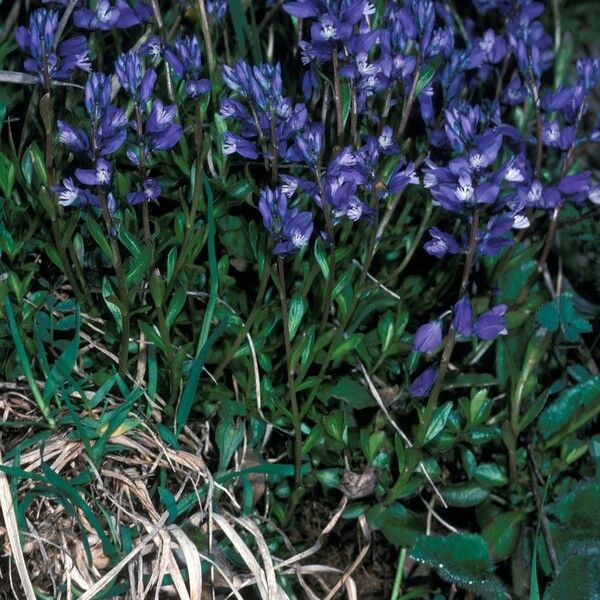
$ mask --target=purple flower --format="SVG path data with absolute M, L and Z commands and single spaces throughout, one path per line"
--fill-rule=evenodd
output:
M 515 216 L 511 214 L 502 214 L 491 217 L 488 222 L 486 232 L 478 238 L 477 253 L 492 257 L 496 256 L 506 247 L 512 244 L 512 238 L 506 236 L 515 225 Z
M 119 55 L 115 64 L 115 71 L 120 84 L 129 94 L 138 105 L 147 103 L 150 99 L 156 82 L 157 76 L 154 69 L 150 69 L 144 74 L 139 54 L 133 50 Z
M 206 79 L 201 78 L 201 53 L 198 41 L 195 36 L 177 38 L 174 45 L 174 49 L 168 48 L 165 52 L 165 58 L 173 70 L 175 74 L 180 80 L 185 81 L 185 89 L 187 97 L 196 98 L 203 94 L 207 93 L 211 90 L 210 82 Z
M 73 205 L 80 206 L 91 205 L 98 206 L 98 201 L 97 197 L 82 189 L 76 186 L 71 178 L 68 178 L 63 181 L 62 185 L 56 185 L 51 188 L 57 196 L 59 204 L 63 206 L 69 206 Z
M 156 201 L 160 195 L 161 189 L 159 182 L 153 178 L 147 178 L 143 184 L 143 189 L 140 191 L 129 193 L 127 195 L 127 202 L 131 205 L 135 205 L 143 203 L 143 202 Z
M 206 5 L 207 12 L 212 18 L 215 24 L 219 23 L 224 17 L 227 11 L 227 0 L 207 0 Z
M 223 148 L 223 153 L 227 155 L 237 153 L 246 158 L 251 159 L 256 159 L 259 155 L 254 143 L 242 137 L 228 131 L 224 133 Z
M 453 329 L 458 333 L 464 337 L 471 337 L 473 330 L 473 324 L 474 316 L 472 307 L 468 296 L 463 296 L 455 305 L 453 311 Z
M 492 29 L 488 29 L 484 34 L 483 38 L 479 42 L 479 48 L 485 53 L 485 57 L 488 62 L 492 64 L 499 63 L 504 57 L 507 50 L 507 46 L 505 40 L 501 36 L 497 36 Z
M 450 235 L 443 232 L 436 227 L 428 229 L 432 239 L 424 244 L 424 248 L 427 253 L 439 259 L 443 258 L 447 254 L 456 254 L 460 251 L 460 247 L 454 238 Z
M 302 160 L 305 164 L 311 168 L 315 168 L 320 158 L 323 146 L 323 127 L 319 124 L 310 124 L 304 130 L 296 139 L 295 145 L 292 149 L 291 159 Z
M 523 103 L 527 95 L 527 90 L 522 84 L 521 80 L 518 75 L 514 75 L 511 80 L 505 88 L 502 98 L 503 102 L 511 106 L 519 105 Z
M 455 107 L 445 112 L 446 121 L 445 126 L 445 131 L 451 147 L 458 152 L 464 152 L 466 148 L 474 142 L 476 133 L 476 129 L 480 119 L 480 110 L 478 106 L 474 107 L 470 106 L 464 101 L 459 101 Z
M 312 215 L 308 212 L 301 212 L 296 208 L 288 208 L 289 198 L 279 187 L 274 190 L 267 188 L 261 191 L 259 198 L 259 209 L 265 227 L 276 244 L 273 250 L 274 254 L 291 254 L 303 248 L 308 244 L 313 230 Z
M 117 0 L 116 5 L 112 6 L 109 0 L 98 0 L 96 4 L 96 9 L 79 8 L 73 12 L 73 22 L 75 26 L 81 29 L 104 31 L 109 31 L 116 28 L 123 29 L 129 28 L 139 24 L 149 19 L 152 15 L 152 9 L 146 4 L 138 0 L 135 1 L 133 7 L 129 6 L 126 0 Z
M 371 214 L 370 208 L 356 196 L 357 186 L 355 181 L 345 179 L 343 174 L 333 176 L 327 177 L 324 183 L 325 200 L 330 206 L 334 219 L 334 223 L 338 223 L 341 218 L 345 217 L 353 221 L 357 221 L 366 216 Z M 319 205 L 321 205 L 321 200 L 317 199 Z
M 585 171 L 566 176 L 558 183 L 558 188 L 561 193 L 569 197 L 570 200 L 574 202 L 581 202 L 588 196 L 591 185 L 590 179 L 591 175 L 591 171 Z
M 111 6 L 109 0 L 98 0 L 95 11 L 87 8 L 80 8 L 74 11 L 73 16 L 73 22 L 75 26 L 82 29 L 108 31 L 116 27 L 120 17 L 120 9 L 115 7 Z
M 110 185 L 112 178 L 112 167 L 110 163 L 104 159 L 99 158 L 94 169 L 82 169 L 80 168 L 75 170 L 75 176 L 83 184 L 91 186 L 106 186 Z
M 59 141 L 67 146 L 72 151 L 83 153 L 89 151 L 89 144 L 87 134 L 81 129 L 75 129 L 59 119 L 57 122 Z
M 584 89 L 588 92 L 594 87 L 595 87 L 600 80 L 600 59 L 596 58 L 596 59 L 585 58 L 577 61 L 577 72 Z
M 110 103 L 112 87 L 111 79 L 102 73 L 91 73 L 86 83 L 84 91 L 84 103 L 89 116 L 92 122 L 95 122 L 105 114 L 106 110 Z
M 499 335 L 507 335 L 507 326 L 505 316 L 507 306 L 503 304 L 496 306 L 489 310 L 481 314 L 474 324 L 474 332 L 481 340 L 493 340 Z
M 146 42 L 141 45 L 139 51 L 140 55 L 149 57 L 152 63 L 155 64 L 163 55 L 164 51 L 164 47 L 162 39 L 156 35 L 151 35 Z
M 150 151 L 159 151 L 171 149 L 179 142 L 183 134 L 183 130 L 179 124 L 174 123 L 174 119 L 176 115 L 176 107 L 173 105 L 164 105 L 160 99 L 156 99 L 153 103 L 152 108 L 147 119 L 144 132 L 148 139 L 148 146 Z
M 412 348 L 413 352 L 430 353 L 442 344 L 442 326 L 440 321 L 436 320 L 420 326 L 416 332 L 413 339 Z
M 540 208 L 548 210 L 552 210 L 561 203 L 560 193 L 555 187 L 551 186 L 544 188 L 539 180 L 534 180 L 529 187 L 527 186 L 520 189 L 518 195 L 523 204 L 535 208 Z
M 31 14 L 28 27 L 18 27 L 15 34 L 16 41 L 21 50 L 29 56 L 24 62 L 24 66 L 27 71 L 37 74 L 41 82 L 45 81 L 46 72 L 49 80 L 65 80 L 72 74 L 75 69 L 90 71 L 91 65 L 89 60 L 87 43 L 85 37 L 77 36 L 61 42 L 54 50 L 54 41 L 59 20 L 58 12 L 45 9 L 38 9 Z
M 416 398 L 420 398 L 428 396 L 437 378 L 438 371 L 436 366 L 432 366 L 421 373 L 412 383 L 410 387 L 410 395 Z
M 388 186 L 389 191 L 394 194 L 402 192 L 408 185 L 414 185 L 419 184 L 419 180 L 415 172 L 415 163 L 410 163 L 404 167 L 402 162 L 393 170 Z

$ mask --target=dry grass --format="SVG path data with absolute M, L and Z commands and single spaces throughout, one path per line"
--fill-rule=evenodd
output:
M 348 499 L 344 496 L 320 533 L 297 549 L 268 518 L 268 496 L 263 475 L 251 478 L 255 506 L 249 516 L 242 513 L 239 484 L 235 479 L 225 487 L 214 480 L 205 458 L 210 448 L 208 429 L 197 435 L 187 428 L 181 436 L 179 449 L 170 448 L 161 440 L 152 423 L 143 420 L 130 430 L 118 429 L 110 439 L 110 446 L 97 465 L 91 460 L 72 429 L 66 427 L 34 443 L 22 444 L 34 431 L 26 427 L 3 428 L 0 446 L 5 457 L 19 443 L 24 448 L 17 461 L 0 458 L 2 466 L 20 468 L 32 478 L 16 477 L 0 472 L 0 504 L 5 525 L 0 531 L 0 542 L 9 566 L 3 574 L 4 584 L 12 587 L 15 598 L 34 599 L 35 591 L 53 599 L 79 598 L 89 600 L 118 584 L 125 590 L 115 597 L 134 600 L 176 598 L 187 600 L 260 598 L 266 600 L 280 600 L 290 597 L 283 589 L 294 589 L 295 597 L 327 600 L 344 597 L 354 600 L 359 597 L 353 576 L 369 550 L 371 533 L 363 517 L 359 522 L 359 534 L 365 542 L 351 564 L 344 570 L 314 560 L 317 554 L 322 558 L 328 537 L 340 519 Z M 110 561 L 91 516 L 74 503 L 62 502 L 47 481 L 48 469 L 68 482 L 76 482 L 82 500 L 103 525 L 104 533 L 118 547 L 118 559 Z M 26 395 L 14 389 L 0 397 L 0 414 L 4 421 L 22 422 L 33 417 L 33 406 Z M 173 492 L 175 501 L 195 494 L 193 506 L 181 517 L 171 521 L 155 490 L 159 481 Z M 257 457 L 248 456 L 245 443 L 234 459 L 238 469 L 257 463 Z M 130 549 L 123 546 L 123 531 L 132 533 Z M 274 531 L 280 547 L 275 553 L 270 550 Z M 83 486 L 78 483 L 86 473 L 93 475 Z M 17 510 L 24 511 L 20 522 L 17 517 Z M 19 533 L 17 522 L 26 523 Z

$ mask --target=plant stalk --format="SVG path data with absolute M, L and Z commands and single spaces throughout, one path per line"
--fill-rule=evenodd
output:
M 301 426 L 301 420 L 295 388 L 295 375 L 292 360 L 292 353 L 288 319 L 288 306 L 286 292 L 285 272 L 283 259 L 280 255 L 277 260 L 279 280 L 279 290 L 282 316 L 284 341 L 288 376 L 288 383 L 293 421 L 294 431 L 294 452 L 295 482 L 298 487 L 301 481 L 302 451 Z

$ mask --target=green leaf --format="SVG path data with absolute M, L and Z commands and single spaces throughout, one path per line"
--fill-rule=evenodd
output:
M 485 463 L 479 465 L 476 470 L 474 476 L 476 481 L 485 486 L 502 486 L 507 484 L 508 480 L 505 469 L 501 466 L 495 463 Z
M 340 86 L 341 103 L 342 113 L 342 124 L 345 128 L 350 112 L 351 108 L 351 87 L 349 81 L 346 80 L 342 80 Z
M 432 440 L 436 435 L 442 431 L 445 426 L 452 409 L 452 402 L 448 402 L 443 405 L 436 408 L 429 425 L 424 440 L 424 444 L 425 444 Z
M 305 299 L 298 294 L 294 294 L 290 301 L 288 309 L 288 323 L 290 338 L 292 341 L 297 332 L 305 312 Z
M 493 573 L 493 568 L 485 541 L 480 535 L 455 533 L 447 536 L 435 535 L 423 535 L 418 538 L 410 556 L 415 560 L 433 567 L 442 578 L 463 588 L 488 598 L 503 599 L 505 593 L 502 583 Z
M 600 404 L 600 374 L 591 378 L 587 381 L 569 388 L 560 394 L 560 396 L 545 409 L 540 416 L 537 423 L 538 429 L 543 437 L 547 439 L 568 425 L 578 414 L 583 412 L 587 408 Z
M 422 519 L 399 503 L 394 503 L 387 507 L 382 504 L 375 505 L 368 510 L 366 515 L 367 521 L 373 529 L 380 530 L 391 543 L 402 546 L 409 546 L 413 545 L 418 537 L 424 533 L 424 524 Z
M 332 359 L 335 360 L 341 357 L 348 352 L 358 347 L 362 341 L 364 335 L 360 334 L 353 334 L 345 339 L 337 346 L 332 355 Z
M 377 405 L 376 402 L 368 390 L 364 386 L 348 377 L 344 377 L 337 383 L 331 392 L 332 396 L 346 401 L 349 405 L 356 409 L 361 409 Z
M 217 426 L 215 438 L 219 452 L 219 461 L 218 472 L 225 472 L 234 454 L 242 442 L 244 437 L 244 427 L 240 424 L 234 425 L 233 420 L 230 418 L 224 420 Z
M 323 423 L 325 431 L 335 440 L 342 443 L 347 443 L 347 422 L 345 413 L 340 410 L 335 410 L 323 417 Z
M 560 322 L 560 314 L 556 307 L 551 303 L 547 303 L 540 307 L 537 312 L 536 317 L 538 324 L 549 331 L 554 332 L 558 330 Z
M 482 530 L 482 534 L 493 557 L 499 561 L 504 560 L 510 556 L 514 551 L 518 543 L 521 531 L 519 525 L 524 519 L 524 515 L 519 511 L 509 511 L 498 515 Z
M 551 584 L 544 595 L 544 600 L 588 600 L 600 597 L 600 562 L 597 557 L 590 560 L 584 556 L 575 555 L 567 557 L 554 581 Z
M 314 244 L 314 256 L 326 282 L 329 277 L 329 266 L 328 259 L 326 254 L 323 240 L 321 238 L 317 237 Z
M 429 64 L 422 69 L 419 75 L 415 91 L 415 98 L 417 98 L 433 78 L 435 76 L 436 70 L 433 65 Z
M 442 495 L 447 503 L 451 506 L 459 507 L 463 508 L 475 506 L 479 504 L 488 497 L 490 491 L 474 482 L 469 482 L 451 485 L 447 485 L 442 491 Z
M 201 348 L 194 360 L 191 370 L 178 406 L 175 419 L 176 427 L 176 436 L 178 438 L 189 417 L 195 399 L 197 387 L 207 354 L 213 344 L 227 327 L 228 319 L 226 316 L 218 325 L 208 338 L 206 342 Z
M 172 299 L 170 303 L 165 316 L 165 320 L 168 328 L 170 329 L 173 325 L 178 316 L 183 308 L 187 296 L 185 288 L 180 288 L 175 294 Z
M 122 331 L 122 314 L 120 309 L 118 305 L 113 301 L 115 297 L 108 277 L 104 277 L 102 287 L 102 294 L 106 304 L 112 315 L 115 321 L 117 327 L 117 331 L 120 332 Z

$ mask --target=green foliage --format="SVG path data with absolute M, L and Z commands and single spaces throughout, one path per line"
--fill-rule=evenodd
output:
M 471 590 L 484 598 L 503 598 L 505 592 L 500 581 L 493 573 L 493 568 L 485 541 L 480 536 L 469 534 L 460 534 L 456 533 L 445 536 L 432 535 L 419 537 L 416 541 L 410 556 L 416 561 L 427 564 L 434 568 L 441 577 L 464 588 Z

